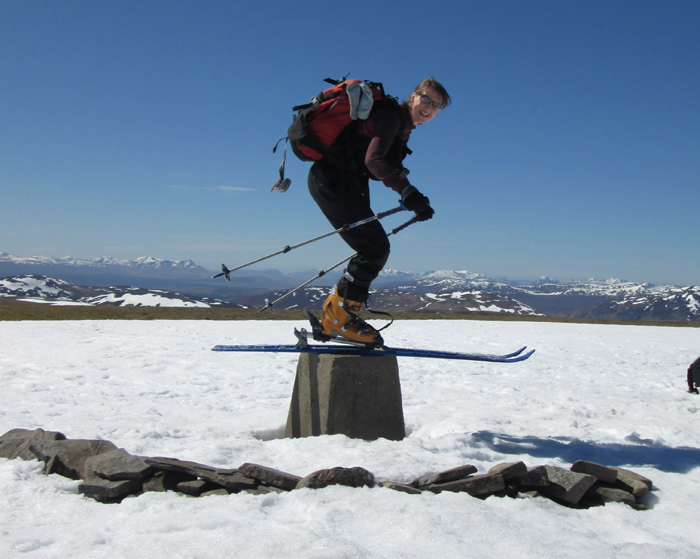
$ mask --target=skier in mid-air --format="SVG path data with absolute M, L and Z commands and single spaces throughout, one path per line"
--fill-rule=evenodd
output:
M 420 83 L 403 104 L 387 103 L 377 106 L 345 142 L 343 150 L 331 159 L 316 161 L 311 167 L 308 178 L 308 188 L 313 198 L 332 225 L 336 228 L 374 216 L 370 204 L 369 179 L 380 181 L 400 195 L 402 204 L 421 221 L 430 220 L 435 213 L 428 198 L 409 182 L 403 160 L 410 151 L 406 145 L 414 128 L 433 119 L 438 112 L 450 104 L 451 99 L 444 87 L 432 77 Z M 320 320 L 323 335 L 375 347 L 383 346 L 382 337 L 376 329 L 357 316 L 369 295 L 370 285 L 386 264 L 390 251 L 390 244 L 385 231 L 378 220 L 340 233 L 345 242 L 358 253 L 350 261 L 342 276 L 325 302 Z

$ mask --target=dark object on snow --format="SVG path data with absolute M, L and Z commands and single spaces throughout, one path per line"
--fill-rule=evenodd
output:
M 698 357 L 690 366 L 688 369 L 687 374 L 688 391 L 692 393 L 698 394 L 698 387 L 700 387 L 700 357 Z

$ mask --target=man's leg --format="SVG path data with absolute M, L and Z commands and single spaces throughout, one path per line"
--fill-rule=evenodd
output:
M 369 201 L 368 182 L 366 177 L 347 174 L 341 177 L 335 172 L 328 172 L 322 165 L 314 164 L 309 174 L 309 190 L 312 196 L 335 229 L 373 216 Z M 385 231 L 379 221 L 374 221 L 340 233 L 340 235 L 350 247 L 358 253 L 348 264 L 345 277 L 348 291 L 345 295 L 352 300 L 362 302 L 366 300 L 370 284 L 378 275 L 384 267 L 388 259 L 390 251 L 390 243 Z
M 341 233 L 341 237 L 358 253 L 349 263 L 345 273 L 324 303 L 321 317 L 322 335 L 331 338 L 340 338 L 372 347 L 383 346 L 383 340 L 378 331 L 359 318 L 358 314 L 367 298 L 370 284 L 386 263 L 389 253 L 389 243 L 386 233 L 377 220 Z M 370 207 L 368 182 L 366 177 L 349 174 L 338 173 L 333 169 L 328 170 L 316 162 L 311 169 L 308 182 L 310 193 L 330 222 L 337 229 L 344 225 L 354 223 L 374 215 Z

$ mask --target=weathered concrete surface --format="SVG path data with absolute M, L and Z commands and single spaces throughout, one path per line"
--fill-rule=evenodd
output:
M 352 438 L 370 440 L 381 438 L 400 440 L 405 437 L 405 432 L 398 364 L 395 356 L 343 356 L 324 354 L 302 354 L 299 359 L 285 433 L 285 437 L 292 438 L 334 434 L 343 434 Z

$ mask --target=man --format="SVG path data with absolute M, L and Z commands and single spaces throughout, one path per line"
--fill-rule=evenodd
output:
M 407 143 L 411 133 L 416 127 L 433 119 L 438 112 L 450 104 L 451 100 L 444 87 L 432 77 L 418 84 L 408 100 L 400 105 L 390 100 L 377 104 L 368 118 L 355 128 L 350 128 L 346 137 L 341 140 L 341 147 L 332 159 L 319 161 L 313 164 L 309 172 L 308 187 L 312 196 L 335 229 L 375 215 L 370 206 L 369 179 L 380 181 L 400 195 L 403 205 L 421 221 L 432 219 L 434 213 L 428 198 L 409 182 L 403 160 L 408 153 Z M 382 270 L 389 256 L 390 244 L 387 235 L 378 220 L 340 233 L 345 242 L 358 253 L 349 263 L 343 275 L 324 304 L 320 321 L 324 335 L 374 347 L 383 346 L 383 341 L 378 331 L 357 316 L 368 296 L 371 283 Z

